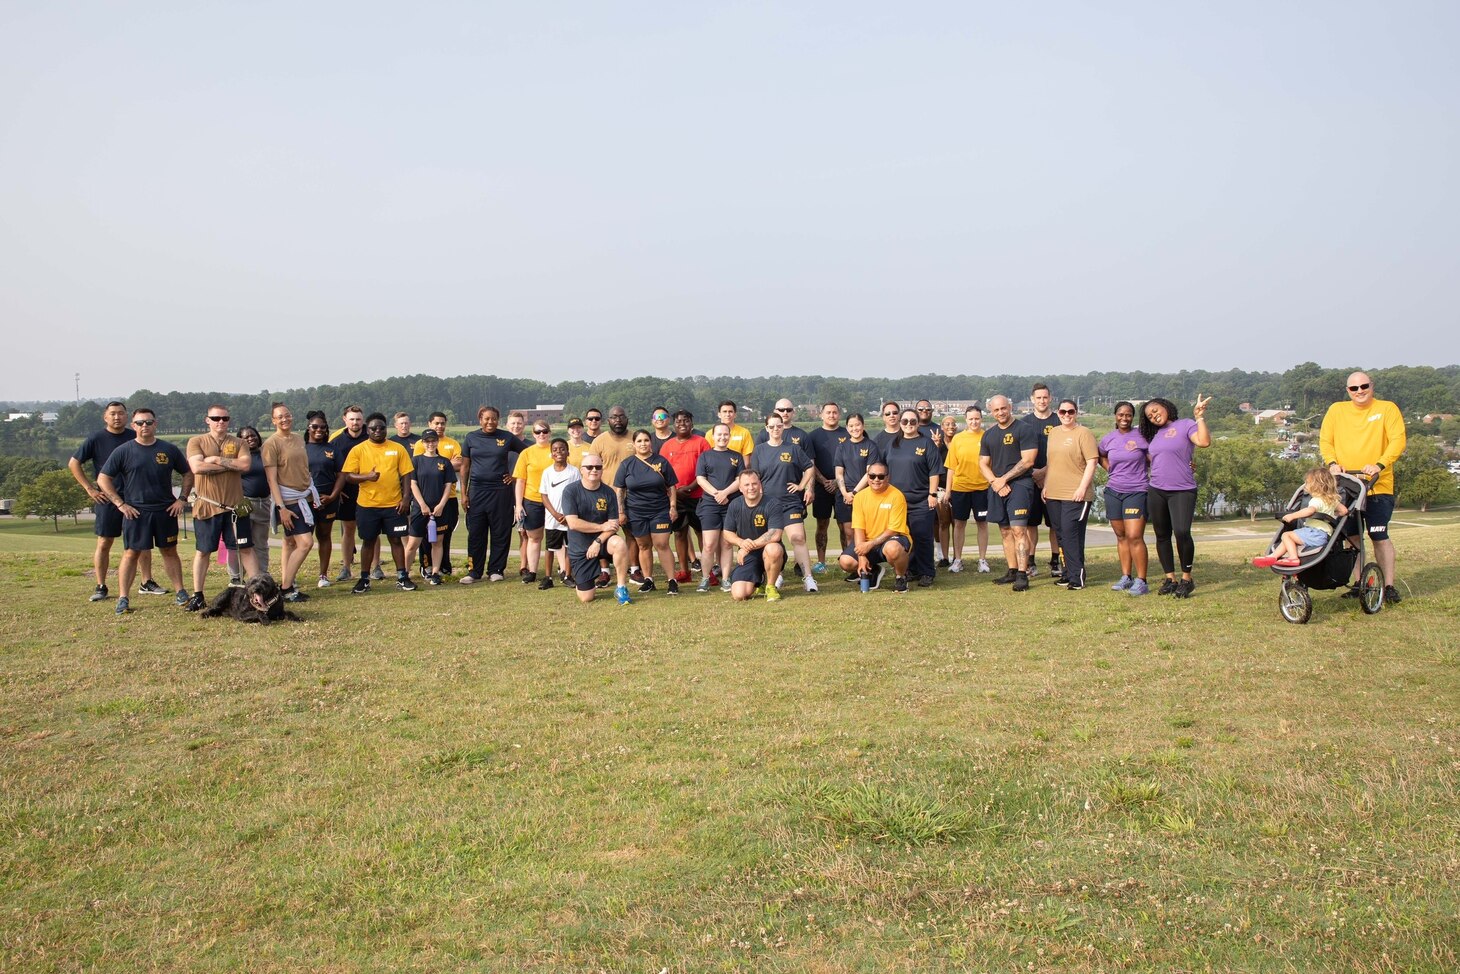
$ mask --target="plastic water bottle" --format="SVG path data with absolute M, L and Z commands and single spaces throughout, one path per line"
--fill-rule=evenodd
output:
M 870 578 L 868 574 L 862 573 L 859 578 L 859 588 L 861 593 L 865 594 L 870 591 Z
M 428 519 L 427 530 L 427 539 L 429 543 L 435 543 L 438 539 L 438 532 L 436 520 L 433 516 Z

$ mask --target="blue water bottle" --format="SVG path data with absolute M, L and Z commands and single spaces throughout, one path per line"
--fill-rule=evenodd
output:
M 434 515 L 428 519 L 427 530 L 427 539 L 429 543 L 434 543 L 438 540 L 437 525 Z

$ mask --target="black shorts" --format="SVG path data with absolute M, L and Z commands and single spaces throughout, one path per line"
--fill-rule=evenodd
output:
M 628 520 L 629 531 L 635 538 L 644 537 L 656 534 L 670 534 L 670 523 L 667 509 L 652 517 L 638 517 L 631 513 Z
M 793 524 L 803 524 L 805 520 L 806 507 L 800 493 L 787 495 L 783 500 L 783 513 L 787 527 Z
M 563 551 L 565 547 L 567 534 L 566 530 L 552 529 L 550 528 L 545 530 L 544 539 L 544 550 L 551 552 Z
M 867 557 L 870 565 L 874 566 L 887 562 L 883 549 L 888 542 L 897 541 L 905 553 L 910 554 L 912 550 L 912 543 L 907 535 L 895 534 L 891 537 L 867 553 Z M 854 549 L 850 547 L 843 550 L 843 554 L 849 556 L 854 560 L 858 557 Z
M 413 512 L 408 519 L 407 535 L 411 537 L 425 539 L 428 535 L 428 526 L 429 518 L 426 514 Z M 437 522 L 438 535 L 436 540 L 440 541 L 445 532 L 444 526 L 438 517 Z
M 194 529 L 196 548 L 199 552 L 211 553 L 217 550 L 221 544 L 229 548 L 248 549 L 253 547 L 250 530 L 250 522 L 248 518 L 236 518 L 231 513 L 223 512 L 206 519 L 194 518 Z
M 357 497 L 349 494 L 342 493 L 337 502 L 338 506 L 336 520 L 343 522 L 354 522 L 357 517 Z
M 1009 484 L 1010 492 L 1006 497 L 1001 497 L 991 487 L 988 491 L 988 521 L 1001 526 L 1022 527 L 1035 523 L 1032 511 L 1032 499 L 1036 494 L 1032 478 L 1025 477 Z
M 710 499 L 702 499 L 696 509 L 696 515 L 702 531 L 721 531 L 724 526 L 724 519 L 726 511 L 726 506 L 722 506 Z
M 812 511 L 813 516 L 819 520 L 826 520 L 833 517 L 836 511 L 839 498 L 839 492 L 832 492 L 825 489 L 818 483 L 814 488 Z
M 979 523 L 988 521 L 988 503 L 989 489 L 962 491 L 951 491 L 950 496 L 950 505 L 954 521 L 966 522 L 972 517 Z
M 599 558 L 590 558 L 585 555 L 570 557 L 571 570 L 576 590 L 581 592 L 594 590 L 597 586 L 597 578 L 600 572 Z M 600 555 L 605 554 L 601 549 Z
M 312 533 L 314 529 L 313 525 L 307 524 L 303 518 L 302 507 L 303 502 L 297 502 L 285 506 L 294 515 L 293 527 L 284 532 L 286 536 L 295 536 Z M 282 522 L 278 514 L 279 509 L 275 507 L 274 516 L 274 521 L 282 527 Z
M 357 506 L 356 513 L 357 537 L 362 542 L 371 542 L 384 533 L 390 538 L 403 539 L 406 535 L 408 528 L 406 515 L 398 513 L 395 507 L 379 508 Z
M 124 518 L 120 510 L 109 502 L 103 502 L 93 505 L 93 511 L 95 516 L 94 527 L 95 536 L 105 538 L 116 538 L 122 535 Z
M 766 581 L 763 557 L 763 549 L 745 552 L 743 562 L 732 569 L 729 579 L 732 583 L 737 582 L 749 582 L 757 587 Z
M 1040 488 L 1035 484 L 1031 497 L 1029 514 L 1027 524 L 1036 527 L 1042 524 L 1052 528 L 1056 527 L 1051 513 L 1042 497 Z
M 321 528 L 327 530 L 331 529 L 338 516 L 340 505 L 340 497 L 314 510 L 315 525 L 317 530 Z
M 1395 496 L 1391 494 L 1367 495 L 1362 518 L 1364 528 L 1372 541 L 1383 541 L 1389 538 L 1388 527 L 1395 505 Z M 1357 536 L 1360 518 L 1351 517 L 1346 521 L 1345 532 L 1347 536 Z
M 540 530 L 544 528 L 546 520 L 545 506 L 540 502 L 536 502 L 524 499 L 523 506 L 524 515 L 522 529 L 529 531 Z
M 122 535 L 125 550 L 145 551 L 155 547 L 163 549 L 176 547 L 178 537 L 178 519 L 163 510 L 157 511 L 141 510 L 137 518 L 123 520 Z
M 840 524 L 849 524 L 852 519 L 852 505 L 844 501 L 839 490 L 835 499 L 835 506 L 834 511 L 836 521 Z
M 671 533 L 677 533 L 687 528 L 697 531 L 703 530 L 697 510 L 693 507 L 678 509 L 677 517 L 671 522 Z
M 1142 520 L 1147 519 L 1147 491 L 1125 492 L 1113 491 L 1107 486 L 1104 495 L 1107 521 Z

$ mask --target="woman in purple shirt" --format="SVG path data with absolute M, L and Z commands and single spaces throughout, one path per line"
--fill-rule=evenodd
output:
M 1149 518 L 1155 532 L 1157 552 L 1165 577 L 1158 594 L 1171 594 L 1178 598 L 1189 598 L 1195 587 L 1191 574 L 1194 557 L 1194 546 L 1191 529 L 1196 504 L 1197 488 L 1192 463 L 1195 447 L 1210 447 L 1211 439 L 1204 415 L 1211 396 L 1203 399 L 1198 392 L 1193 412 L 1194 419 L 1180 420 L 1176 405 L 1164 398 L 1149 399 L 1143 406 L 1140 433 L 1147 440 L 1150 463 L 1150 481 L 1148 493 Z M 1181 579 L 1176 579 L 1172 548 L 1172 534 L 1176 536 L 1176 552 L 1181 562 Z
M 1147 514 L 1148 468 L 1148 442 L 1134 426 L 1135 406 L 1127 401 L 1120 401 L 1115 406 L 1115 429 L 1105 435 L 1098 443 L 1100 464 L 1109 474 L 1104 493 L 1107 518 L 1116 537 L 1122 573 L 1120 580 L 1110 587 L 1116 591 L 1126 591 L 1134 597 L 1150 593 L 1147 582 L 1148 550 L 1144 536 Z

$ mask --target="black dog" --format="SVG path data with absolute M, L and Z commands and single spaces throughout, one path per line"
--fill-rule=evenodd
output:
M 266 624 L 282 620 L 301 621 L 298 617 L 286 609 L 278 583 L 268 573 L 251 577 L 244 587 L 231 586 L 222 591 L 200 615 L 204 617 L 230 617 L 238 622 Z

